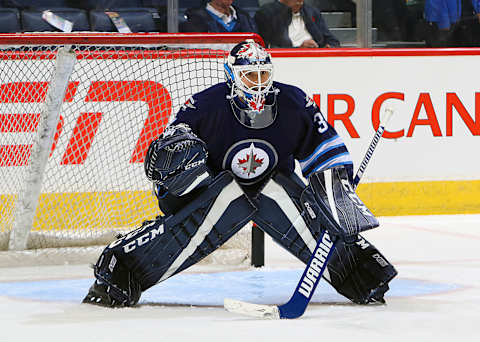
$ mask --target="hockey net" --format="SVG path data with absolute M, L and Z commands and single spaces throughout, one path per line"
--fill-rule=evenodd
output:
M 191 95 L 224 80 L 223 64 L 230 47 L 250 37 L 262 43 L 258 36 L 249 34 L 218 35 L 184 34 L 51 34 L 13 35 L 0 35 L 0 170 L 0 266 L 94 262 L 105 245 L 114 240 L 119 233 L 125 233 L 160 214 L 157 204 L 143 170 L 144 155 L 151 141 L 159 136 L 172 116 Z M 245 228 L 205 262 L 232 264 L 247 263 L 250 256 L 250 230 Z

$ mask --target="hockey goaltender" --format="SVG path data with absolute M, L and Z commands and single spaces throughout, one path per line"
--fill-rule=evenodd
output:
M 375 247 L 358 234 L 363 231 L 377 227 L 379 223 L 354 192 L 352 159 L 341 138 L 323 116 L 316 104 L 301 90 L 294 86 L 273 81 L 273 67 L 269 53 L 254 41 L 244 41 L 232 49 L 225 64 L 225 81 L 196 94 L 185 103 L 160 137 L 152 142 L 147 152 L 144 166 L 147 178 L 153 182 L 158 204 L 164 215 L 144 222 L 139 228 L 113 242 L 105 248 L 94 267 L 95 280 L 83 302 L 110 307 L 135 306 L 143 291 L 193 265 L 222 245 L 251 220 L 298 259 L 307 264 L 319 239 L 325 231 L 338 240 L 322 276 L 340 293 L 357 304 L 383 303 L 388 284 L 397 274 L 396 270 Z M 294 171 L 294 160 L 299 161 L 303 175 L 309 181 L 307 186 Z M 302 285 L 308 293 L 308 283 Z

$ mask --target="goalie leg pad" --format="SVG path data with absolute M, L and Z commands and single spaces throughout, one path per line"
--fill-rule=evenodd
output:
M 358 304 L 367 304 L 373 302 L 384 303 L 384 294 L 389 288 L 388 284 L 397 274 L 397 272 L 392 264 L 371 244 L 360 235 L 358 241 L 353 245 L 338 241 L 336 249 L 329 262 L 328 267 L 330 277 L 329 281 L 339 293 Z
M 168 217 L 165 221 L 165 235 L 148 249 L 142 259 L 149 261 L 132 265 L 133 270 L 138 276 L 143 288 L 147 288 L 176 274 L 196 263 L 211 253 L 222 245 L 244 226 L 249 222 L 256 209 L 233 178 L 231 172 L 222 172 L 208 188 L 195 199 L 174 215 Z
M 117 307 L 132 306 L 136 304 L 140 298 L 141 290 L 139 283 L 134 278 L 132 274 L 116 257 L 112 248 L 107 247 L 103 251 L 94 267 L 94 275 L 96 279 L 83 301 L 84 303 L 110 307 Z M 135 231 L 136 232 L 142 229 L 143 226 Z
M 305 185 L 296 174 L 286 175 L 279 173 L 269 180 L 257 197 L 258 203 L 257 202 L 258 211 L 255 215 L 253 221 L 277 242 L 302 261 L 306 263 L 310 258 L 311 253 L 314 249 L 322 231 L 320 225 L 310 225 L 305 219 L 306 215 L 300 203 L 300 198 L 305 187 Z
M 105 249 L 95 268 L 95 278 L 109 289 L 109 296 L 114 297 L 115 303 L 121 302 L 123 306 L 133 305 L 139 300 L 141 292 L 196 263 L 222 245 L 250 220 L 256 209 L 243 193 L 230 172 L 223 172 L 196 198 L 185 206 L 174 215 L 144 222 L 141 227 L 113 242 Z M 138 294 L 131 291 L 132 285 L 139 289 Z
M 329 230 L 330 234 L 341 237 L 344 242 L 353 243 L 357 240 L 358 233 L 367 230 L 378 227 L 379 223 L 376 218 L 365 205 L 356 194 L 349 181 L 347 171 L 344 167 L 338 167 L 322 172 L 314 173 L 309 179 L 309 184 L 302 195 L 301 205 L 305 207 L 309 219 L 315 224 L 320 224 L 324 227 Z
M 258 210 L 252 220 L 278 243 L 303 262 L 307 263 L 319 237 L 329 223 L 311 216 L 320 216 L 309 207 L 310 201 L 305 204 L 307 198 L 313 201 L 312 192 L 306 197 L 303 182 L 294 174 L 289 176 L 278 174 L 262 189 L 257 202 Z M 356 243 L 346 243 L 342 240 L 337 242 L 337 246 L 328 264 L 324 277 L 338 292 L 356 303 L 365 304 L 371 302 L 382 302 L 384 293 L 388 290 L 388 283 L 394 278 L 397 273 L 395 269 L 377 249 L 359 235 Z

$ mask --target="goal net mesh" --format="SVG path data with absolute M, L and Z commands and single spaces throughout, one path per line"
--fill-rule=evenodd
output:
M 25 252 L 9 252 L 8 264 L 13 259 L 24 260 L 31 258 L 40 264 L 39 255 L 47 255 L 44 262 L 94 262 L 102 247 L 115 239 L 118 234 L 127 232 L 137 227 L 146 219 L 151 219 L 160 214 L 156 200 L 152 193 L 152 185 L 145 177 L 143 169 L 144 156 L 151 141 L 160 135 L 171 118 L 191 95 L 224 80 L 223 64 L 227 55 L 226 49 L 184 46 L 170 47 L 158 43 L 138 46 L 134 39 L 128 44 L 75 44 L 70 47 L 76 54 L 76 62 L 68 83 L 56 126 L 53 142 L 49 149 L 50 154 L 42 178 L 41 189 Z M 29 170 L 31 152 L 44 108 L 60 45 L 20 45 L 10 46 L 0 45 L 0 193 L 0 251 L 7 251 L 21 193 L 30 191 L 25 181 Z M 248 227 L 242 230 L 206 262 L 246 263 L 250 253 L 250 231 Z

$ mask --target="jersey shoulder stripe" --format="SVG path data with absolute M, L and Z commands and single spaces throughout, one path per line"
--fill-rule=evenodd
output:
M 314 172 L 321 171 L 325 170 L 329 168 L 334 164 L 354 164 L 348 151 L 344 145 L 333 147 L 333 148 L 320 155 L 315 161 L 311 163 L 306 167 L 302 169 L 302 173 L 308 177 L 308 176 Z

